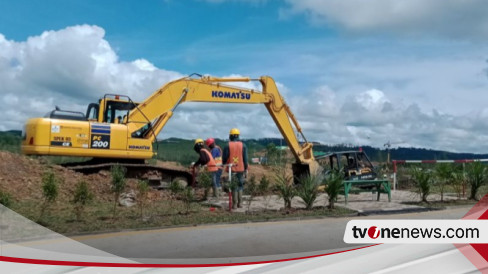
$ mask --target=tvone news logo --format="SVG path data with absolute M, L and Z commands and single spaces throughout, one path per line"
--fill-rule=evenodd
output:
M 484 221 L 478 220 L 352 220 L 349 221 L 344 234 L 344 241 L 347 243 L 440 243 L 488 243 L 488 220 Z
M 376 226 L 372 226 L 368 228 L 358 228 L 357 226 L 353 226 L 355 227 L 352 227 L 353 233 L 353 237 L 356 238 L 365 238 L 367 234 L 371 239 L 376 239 L 380 236 L 381 232 L 381 230 Z

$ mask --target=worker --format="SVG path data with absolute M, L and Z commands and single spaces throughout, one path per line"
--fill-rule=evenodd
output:
M 239 139 L 240 131 L 236 128 L 230 129 L 229 138 L 229 143 L 225 147 L 223 153 L 223 163 L 228 164 L 232 164 L 231 170 L 233 174 L 237 175 L 238 181 L 238 185 L 236 191 L 233 192 L 233 210 L 237 207 L 242 208 L 242 197 L 244 182 L 245 184 L 244 178 L 247 173 L 248 167 L 248 162 L 247 151 L 246 147 Z M 237 205 L 235 202 L 237 199 Z
M 212 174 L 212 178 L 214 173 L 218 171 L 215 161 L 211 154 L 208 150 L 204 148 L 204 143 L 203 139 L 196 139 L 194 143 L 194 148 L 195 152 L 199 154 L 199 158 L 198 159 L 192 166 L 192 168 L 200 166 L 206 166 L 208 171 Z
M 218 146 L 215 144 L 215 140 L 212 138 L 208 138 L 205 142 L 206 146 L 210 149 L 211 154 L 214 159 L 216 165 L 217 165 L 218 169 L 217 171 L 212 173 L 212 178 L 213 196 L 215 197 L 219 197 L 220 195 L 221 187 L 221 183 L 220 183 L 222 171 L 223 170 L 222 163 L 222 149 Z

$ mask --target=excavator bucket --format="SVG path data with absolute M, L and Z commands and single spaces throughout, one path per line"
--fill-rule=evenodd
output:
M 292 163 L 292 168 L 294 180 L 295 185 L 296 184 L 300 184 L 300 180 L 301 178 L 310 174 L 310 169 L 309 164 L 295 163 L 293 165 Z

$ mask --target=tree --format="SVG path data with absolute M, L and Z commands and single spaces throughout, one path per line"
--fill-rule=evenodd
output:
M 267 163 L 268 165 L 277 163 L 280 155 L 280 152 L 274 143 L 269 143 L 266 147 L 266 151 Z
M 446 185 L 449 185 L 453 178 L 453 169 L 451 164 L 447 163 L 441 163 L 436 166 L 435 171 L 436 179 L 437 177 L 436 183 L 437 187 L 438 187 L 441 194 L 441 201 L 443 201 L 444 194 Z
M 334 209 L 335 207 L 335 201 L 336 201 L 341 188 L 343 185 L 344 176 L 342 170 L 336 170 L 334 169 L 329 172 L 326 176 L 324 180 L 325 188 L 325 192 L 327 193 L 328 197 L 328 203 L 329 201 L 328 208 L 330 209 Z
M 297 194 L 296 189 L 293 183 L 293 178 L 291 175 L 287 175 L 285 171 L 283 170 L 284 171 L 278 173 L 278 175 L 276 175 L 276 180 L 277 182 L 275 187 L 278 192 L 279 197 L 283 199 L 284 201 L 284 208 L 286 209 L 290 209 L 291 207 L 292 200 L 296 195 Z
M 474 200 L 478 200 L 477 198 L 477 194 L 480 187 L 486 183 L 488 179 L 488 172 L 486 166 L 484 166 L 480 161 L 477 161 L 470 163 L 466 166 L 467 176 L 467 181 L 471 188 L 470 199 Z
M 114 194 L 113 218 L 115 219 L 116 214 L 116 210 L 119 196 L 125 188 L 126 184 L 126 180 L 125 175 L 126 171 L 124 167 L 117 164 L 118 165 L 114 165 L 111 169 L 112 183 L 112 191 Z
M 311 210 L 316 199 L 318 195 L 318 189 L 319 181 L 317 176 L 315 175 L 310 174 L 305 176 L 304 176 L 299 179 L 300 183 L 300 184 L 297 190 L 297 196 L 299 196 L 303 201 L 305 205 L 307 210 Z
M 466 177 L 463 171 L 461 170 L 462 171 L 457 171 L 453 172 L 452 177 L 452 184 L 451 184 L 455 191 L 459 200 L 461 198 L 461 194 L 463 187 L 466 183 Z
M 80 221 L 87 203 L 88 205 L 93 199 L 94 195 L 90 191 L 86 182 L 82 180 L 83 181 L 79 181 L 77 185 L 73 194 L 73 198 L 72 203 L 74 206 L 74 210 L 76 217 L 77 221 Z
M 432 173 L 428 170 L 424 170 L 421 168 L 417 167 L 413 167 L 409 170 L 417 187 L 419 193 L 421 197 L 421 201 L 423 202 L 427 202 L 428 204 L 427 198 L 430 193 L 431 189 L 432 177 Z

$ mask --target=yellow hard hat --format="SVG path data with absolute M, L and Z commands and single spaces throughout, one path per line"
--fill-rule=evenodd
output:
M 203 139 L 199 139 L 201 138 L 197 139 L 196 139 L 194 143 L 194 144 L 201 143 L 202 143 L 202 146 L 204 142 Z
M 232 128 L 234 129 L 231 129 L 229 134 L 232 135 L 240 135 L 240 131 L 236 128 Z

